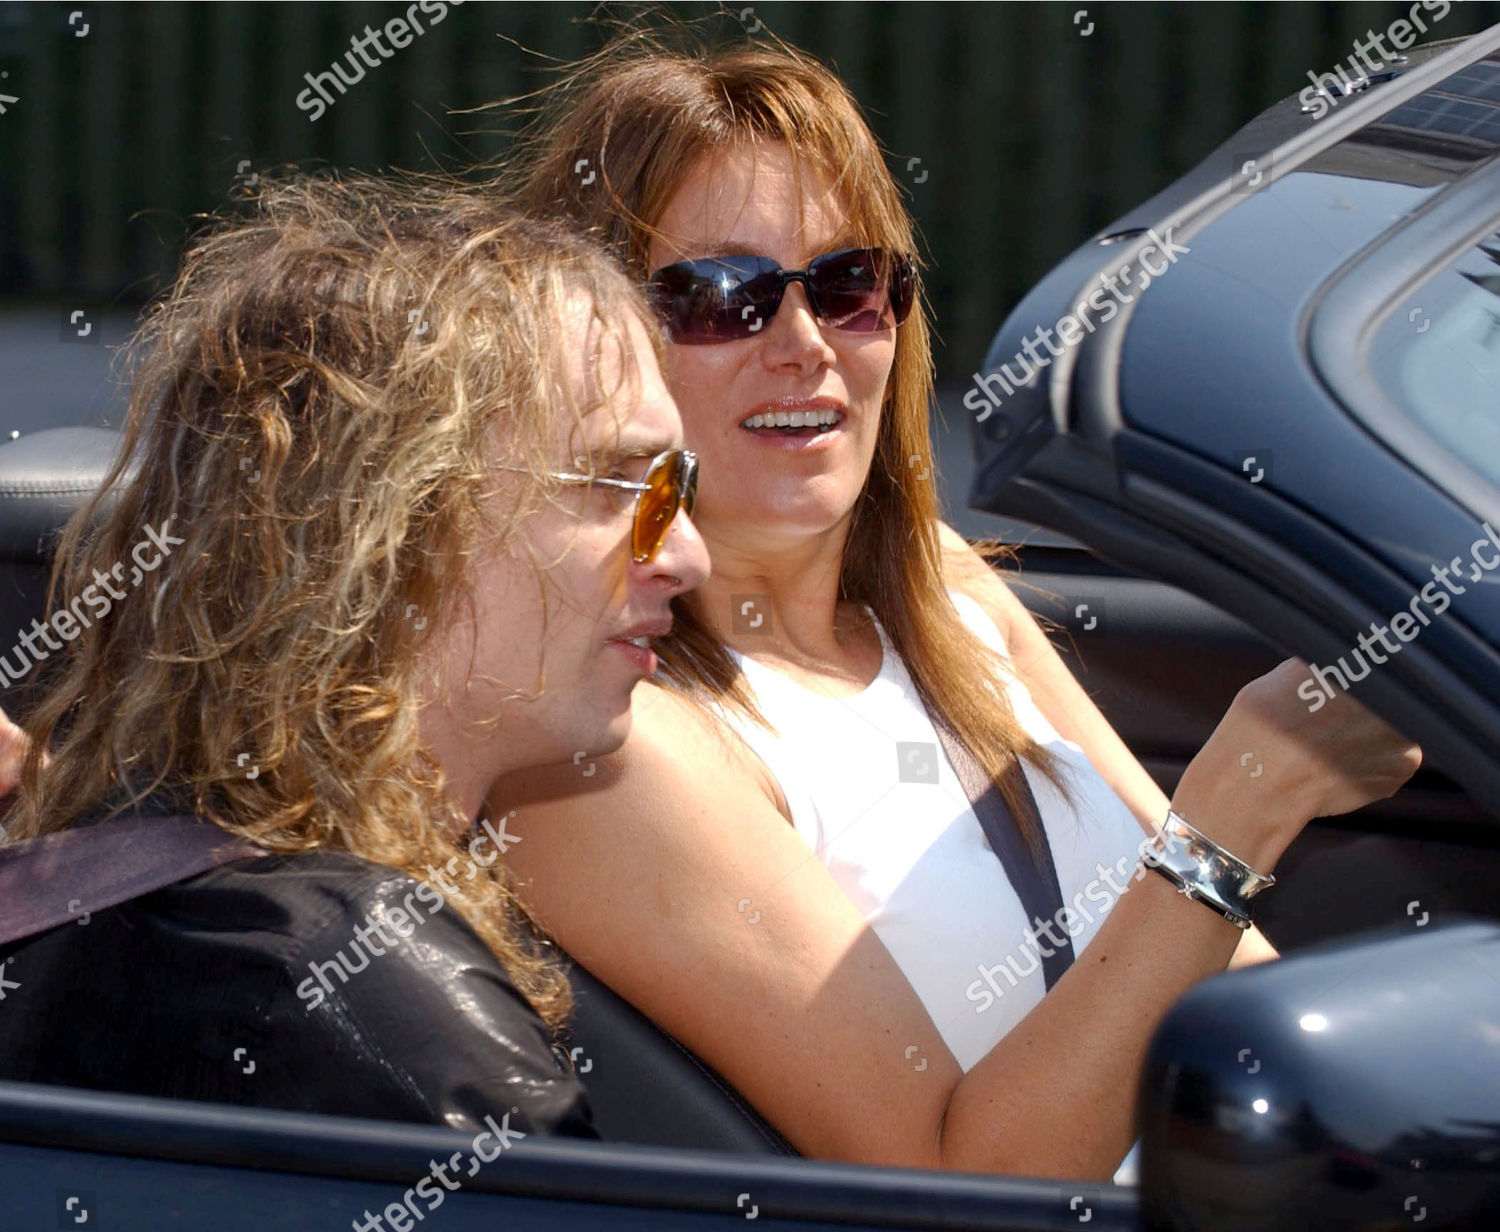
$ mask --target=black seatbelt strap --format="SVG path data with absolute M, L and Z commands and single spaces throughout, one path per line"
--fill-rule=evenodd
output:
M 0 946 L 46 931 L 186 879 L 233 860 L 271 854 L 220 827 L 191 815 L 129 817 L 74 827 L 32 839 L 0 845 Z
M 966 745 L 942 721 L 934 721 L 934 727 L 992 850 L 996 854 L 1032 925 L 1059 920 L 1063 904 L 1052 854 L 1043 832 L 1039 853 L 1032 852 L 1003 796 Z M 1049 992 L 1074 961 L 1073 941 L 1064 928 L 1053 928 L 1049 937 L 1038 944 L 1046 987 Z M 1040 811 L 1020 765 L 1014 769 L 1040 827 Z M 1063 943 L 1059 947 L 1051 939 L 1060 935 Z

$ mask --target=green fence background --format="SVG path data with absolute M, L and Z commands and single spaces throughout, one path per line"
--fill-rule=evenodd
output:
M 546 57 L 569 58 L 600 44 L 588 5 L 471 2 L 366 75 L 316 124 L 294 104 L 307 72 L 324 71 L 358 32 L 404 13 L 406 3 L 0 4 L 0 94 L 17 98 L 0 117 L 0 306 L 58 302 L 118 305 L 143 302 L 171 274 L 194 215 L 227 202 L 237 175 L 289 162 L 365 168 L 455 166 L 503 152 L 505 115 L 455 113 L 544 83 Z M 962 381 L 1019 295 L 1075 244 L 1182 173 L 1259 111 L 1348 59 L 1355 39 L 1408 13 L 1411 3 L 1070 3 L 1062 4 L 756 3 L 716 18 L 721 28 L 745 35 L 759 23 L 834 65 L 864 104 L 910 194 L 932 264 L 928 282 L 941 336 L 940 375 Z M 1500 3 L 1456 4 L 1423 41 L 1469 33 L 1500 20 Z M 701 19 L 713 6 L 669 5 L 675 15 Z

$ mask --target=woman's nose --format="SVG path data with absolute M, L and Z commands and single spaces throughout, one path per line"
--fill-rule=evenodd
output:
M 779 308 L 765 333 L 765 356 L 772 365 L 794 362 L 800 365 L 813 365 L 833 362 L 834 355 L 812 306 L 805 287 L 801 282 L 794 282 L 786 288 Z

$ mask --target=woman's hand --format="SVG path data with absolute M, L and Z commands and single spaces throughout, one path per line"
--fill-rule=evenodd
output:
M 1265 873 L 1311 818 L 1349 812 L 1392 795 L 1421 766 L 1422 750 L 1343 691 L 1312 711 L 1296 690 L 1309 676 L 1308 664 L 1293 657 L 1242 688 L 1212 735 L 1186 770 L 1172 802 L 1190 823 Z
M 23 763 L 31 744 L 30 737 L 0 709 L 0 798 L 13 792 L 19 781 Z

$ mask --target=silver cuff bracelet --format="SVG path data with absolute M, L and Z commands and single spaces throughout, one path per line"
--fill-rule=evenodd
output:
M 1166 821 L 1154 837 L 1143 857 L 1145 863 L 1174 883 L 1181 892 L 1210 906 L 1242 930 L 1251 927 L 1250 900 L 1275 883 L 1275 877 L 1261 874 L 1204 835 L 1173 810 L 1169 810 Z

